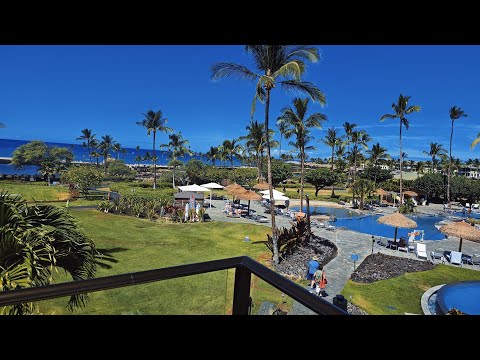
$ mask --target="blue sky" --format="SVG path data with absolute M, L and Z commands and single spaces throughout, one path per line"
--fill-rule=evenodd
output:
M 0 46 L 0 121 L 8 126 L 0 131 L 0 138 L 29 140 L 38 139 L 55 142 L 74 142 L 84 127 L 91 128 L 98 136 L 110 134 L 125 147 L 151 148 L 151 137 L 147 137 L 145 130 L 135 124 L 149 108 L 160 109 L 169 120 L 168 124 L 190 141 L 192 150 L 204 152 L 228 138 L 232 139 L 245 134 L 245 127 L 250 119 L 250 109 L 255 85 L 245 80 L 224 79 L 214 82 L 210 81 L 210 65 L 220 61 L 230 61 L 252 66 L 250 59 L 241 45 L 149 46 L 98 46 Z M 430 142 L 438 142 L 448 148 L 451 124 L 448 111 L 452 105 L 460 106 L 469 116 L 455 122 L 453 156 L 465 159 L 480 157 L 480 148 L 470 151 L 469 146 L 480 130 L 480 46 L 383 46 L 317 45 L 323 58 L 319 63 L 309 65 L 303 80 L 313 81 L 327 96 L 327 107 L 312 104 L 311 110 L 324 112 L 329 117 L 322 130 L 313 130 L 316 140 L 324 136 L 329 126 L 340 127 L 346 121 L 356 123 L 392 154 L 398 156 L 398 120 L 379 121 L 380 115 L 392 112 L 391 105 L 401 93 L 412 96 L 411 103 L 422 107 L 422 111 L 410 116 L 411 128 L 403 133 L 404 150 L 412 160 L 424 156 L 421 151 L 428 150 Z M 270 117 L 275 120 L 283 107 L 289 105 L 294 95 L 273 89 Z M 317 144 L 318 150 L 309 154 L 314 157 L 329 157 L 330 151 L 324 144 Z M 255 119 L 264 121 L 264 106 L 258 103 Z M 166 135 L 161 134 L 157 142 L 166 142 Z

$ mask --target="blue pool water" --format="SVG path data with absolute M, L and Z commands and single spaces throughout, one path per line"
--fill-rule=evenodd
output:
M 393 238 L 394 234 L 395 228 L 387 225 L 377 223 L 377 220 L 381 215 L 367 215 L 362 217 L 350 218 L 338 218 L 334 225 L 337 227 L 345 227 L 351 230 L 373 235 L 378 236 Z M 416 216 L 410 216 L 418 225 L 416 229 L 419 230 L 424 230 L 424 240 L 442 240 L 447 237 L 435 228 L 434 224 L 442 220 L 442 217 Z M 398 228 L 397 239 L 401 236 L 408 238 L 408 233 L 415 229 L 410 229 Z
M 340 208 L 329 207 L 317 206 L 310 206 L 310 215 L 332 215 L 338 218 L 351 218 L 361 216 L 356 212 L 348 209 Z M 290 207 L 290 211 L 298 212 L 300 207 Z M 304 206 L 302 211 L 306 213 L 306 207 Z
M 437 313 L 445 313 L 453 307 L 467 314 L 474 315 L 480 315 L 480 281 L 470 281 L 466 282 L 461 282 L 443 286 L 437 293 L 436 303 Z

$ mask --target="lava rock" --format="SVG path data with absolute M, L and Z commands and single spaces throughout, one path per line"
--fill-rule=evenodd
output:
M 351 280 L 358 283 L 370 283 L 395 277 L 408 273 L 430 270 L 434 268 L 435 265 L 430 262 L 392 256 L 380 253 L 367 256 L 365 259 L 351 275 Z

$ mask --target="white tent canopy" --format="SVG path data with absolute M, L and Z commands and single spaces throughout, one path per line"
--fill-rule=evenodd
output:
M 289 198 L 283 195 L 273 193 L 273 200 L 278 201 L 284 201 L 289 200 Z M 263 195 L 262 198 L 270 200 L 270 196 L 268 195 Z
M 212 197 L 212 189 L 222 189 L 225 187 L 221 185 L 213 182 L 212 182 L 207 184 L 203 184 L 200 186 L 211 189 L 210 190 L 210 195 L 209 206 L 211 209 Z
M 177 187 L 182 191 L 201 192 L 208 192 L 211 190 L 207 188 L 200 186 L 196 184 L 192 184 L 194 185 L 181 186 Z
M 276 194 L 278 196 L 284 195 L 285 194 L 274 189 L 272 189 L 272 191 L 275 198 Z M 259 191 L 260 194 L 269 195 L 269 190 Z
M 210 183 L 206 184 L 204 184 L 200 185 L 200 186 L 211 189 L 222 189 L 225 187 L 221 185 L 213 182 Z

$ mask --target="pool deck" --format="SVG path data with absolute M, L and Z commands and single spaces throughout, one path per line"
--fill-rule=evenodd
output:
M 340 293 L 354 270 L 354 266 L 351 255 L 357 253 L 359 260 L 354 264 L 358 266 L 372 251 L 372 235 L 361 233 L 345 229 L 337 229 L 333 231 L 315 227 L 311 230 L 316 235 L 330 240 L 338 246 L 338 255 L 324 267 L 329 282 L 326 289 L 328 296 L 323 298 L 331 303 L 335 295 Z M 260 224 L 248 219 L 240 218 L 228 218 L 222 211 L 225 207 L 225 200 L 212 200 L 212 209 L 206 209 L 213 221 L 219 221 L 254 224 L 270 227 L 270 214 L 264 214 L 265 208 L 257 202 L 252 201 L 250 207 L 259 214 L 266 216 L 269 222 Z M 426 244 L 428 254 L 439 248 L 448 251 L 458 251 L 459 239 L 454 237 L 450 237 L 444 240 L 426 240 L 422 242 Z M 373 251 L 395 256 L 416 259 L 415 253 L 408 253 L 396 250 L 388 249 L 375 243 Z M 442 204 L 431 204 L 430 206 L 417 206 L 417 213 L 441 215 L 445 215 Z M 462 252 L 469 255 L 480 254 L 480 243 L 463 240 Z M 276 215 L 276 221 L 277 227 L 291 227 L 290 218 Z M 375 213 L 391 213 L 397 209 L 390 207 L 379 208 Z M 315 205 L 311 200 L 311 206 L 333 206 L 332 203 L 324 202 Z M 480 266 L 464 265 L 464 268 L 480 270 Z M 340 207 L 348 208 L 350 207 L 334 204 Z M 371 210 L 365 214 L 372 214 Z M 295 206 L 292 200 L 291 206 Z M 434 262 L 439 263 L 440 259 Z

